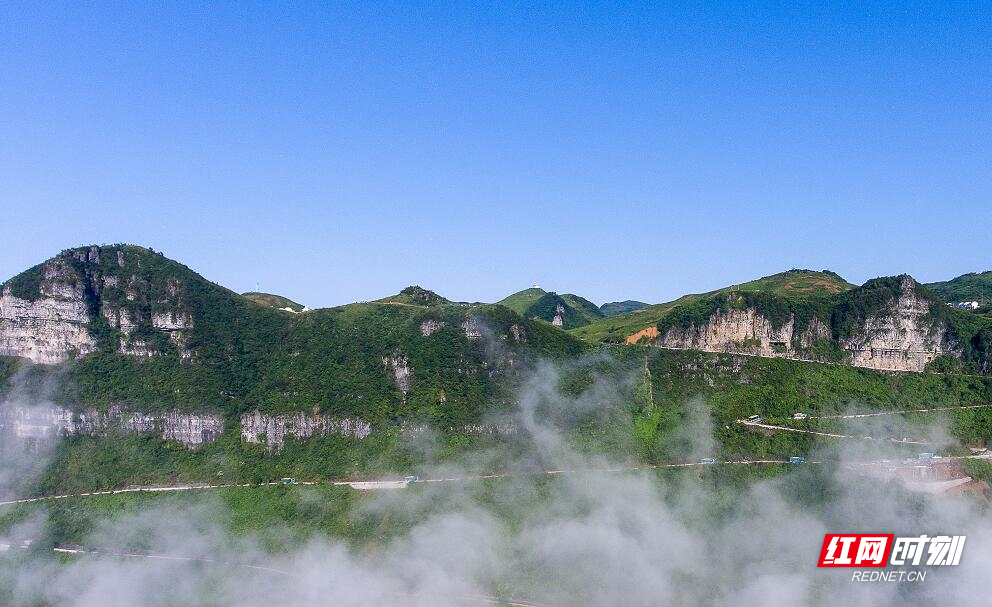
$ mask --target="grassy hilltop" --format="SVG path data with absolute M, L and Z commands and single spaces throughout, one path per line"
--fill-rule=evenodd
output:
M 268 293 L 256 292 L 247 292 L 242 294 L 246 298 L 259 304 L 268 307 L 282 310 L 288 308 L 294 312 L 298 313 L 303 311 L 305 306 L 282 296 Z

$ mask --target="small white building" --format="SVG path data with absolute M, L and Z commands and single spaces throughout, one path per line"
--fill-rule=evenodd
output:
M 960 302 L 949 304 L 950 306 L 958 309 L 971 310 L 976 310 L 981 307 L 979 301 L 964 301 Z

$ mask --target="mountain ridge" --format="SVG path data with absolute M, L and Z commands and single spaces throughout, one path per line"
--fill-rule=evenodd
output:
M 983 316 L 960 313 L 941 304 L 937 296 L 908 276 L 874 279 L 857 288 L 830 271 L 792 270 L 763 278 L 607 318 L 594 303 L 573 294 L 558 294 L 535 287 L 514 294 L 494 306 L 457 304 L 423 287 L 409 286 L 396 295 L 365 304 L 359 303 L 327 309 L 342 311 L 371 304 L 460 310 L 463 324 L 474 311 L 491 312 L 500 307 L 519 317 L 543 321 L 586 340 L 607 325 L 606 340 L 683 348 L 811 358 L 893 370 L 923 371 L 933 361 L 949 357 L 984 374 L 989 366 Z M 303 317 L 290 322 L 282 309 L 262 306 L 204 278 L 184 265 L 146 248 L 130 245 L 72 248 L 4 282 L 0 296 L 0 354 L 26 357 L 41 363 L 57 363 L 100 352 L 142 357 L 173 356 L 182 361 L 222 361 L 234 350 L 246 359 L 264 359 L 289 337 Z M 875 351 L 902 351 L 903 360 L 879 361 Z M 913 334 L 913 344 L 897 339 L 896 330 Z M 883 339 L 868 335 L 885 330 L 890 337 Z M 779 333 L 787 322 L 793 326 L 786 334 Z M 871 354 L 854 356 L 851 352 L 864 350 Z M 464 331 L 478 337 L 476 329 Z
M 931 290 L 949 304 L 970 301 L 976 301 L 985 306 L 992 306 L 992 270 L 987 271 L 967 273 L 946 281 L 940 281 L 924 285 Z
M 830 270 L 817 271 L 801 269 L 792 269 L 735 285 L 727 286 L 699 294 L 687 294 L 669 302 L 650 305 L 622 314 L 611 316 L 572 331 L 577 337 L 593 341 L 623 342 L 630 336 L 656 324 L 676 306 L 719 294 L 734 291 L 768 291 L 797 299 L 802 299 L 818 295 L 835 293 L 856 287 Z
M 42 432 L 66 437 L 44 486 L 49 489 L 177 478 L 200 480 L 224 472 L 224 478 L 252 482 L 287 476 L 338 477 L 380 470 L 411 470 L 423 457 L 408 447 L 414 437 L 435 436 L 445 454 L 480 446 L 503 451 L 517 430 L 508 415 L 519 407 L 518 392 L 537 362 L 563 363 L 562 390 L 579 392 L 602 372 L 631 392 L 620 397 L 635 421 L 636 431 L 614 420 L 601 427 L 588 420 L 574 428 L 578 435 L 617 432 L 619 448 L 651 459 L 679 457 L 671 442 L 682 400 L 718 385 L 716 410 L 721 420 L 735 420 L 775 398 L 775 410 L 790 411 L 797 398 L 844 394 L 846 398 L 978 398 L 988 393 L 989 378 L 968 377 L 992 346 L 992 335 L 967 352 L 963 343 L 983 317 L 949 308 L 906 277 L 878 279 L 827 298 L 799 289 L 786 298 L 760 287 L 681 299 L 680 310 L 651 325 L 657 333 L 643 341 L 658 348 L 590 343 L 545 321 L 526 318 L 500 304 L 461 306 L 421 287 L 409 287 L 393 297 L 294 314 L 259 305 L 150 250 L 128 245 L 70 249 L 4 283 L 0 292 L 0 354 L 0 378 L 16 380 L 18 394 L 39 393 L 50 407 L 0 407 L 0 432 Z M 949 373 L 899 375 L 872 370 L 890 354 L 867 358 L 880 342 L 898 336 L 905 318 L 921 326 L 932 310 L 943 324 L 921 369 Z M 865 360 L 838 360 L 834 334 L 863 351 Z M 578 309 L 583 302 L 546 292 L 537 299 Z M 744 449 L 755 437 L 725 434 L 728 450 Z M 784 358 L 801 356 L 847 364 L 827 365 Z M 864 395 L 860 382 L 867 382 L 885 393 Z M 796 380 L 780 395 L 782 378 Z M 631 387 L 624 378 L 641 378 Z

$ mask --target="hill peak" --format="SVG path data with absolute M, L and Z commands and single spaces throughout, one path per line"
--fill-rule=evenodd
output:
M 417 285 L 413 285 L 405 288 L 395 295 L 376 300 L 376 303 L 395 303 L 411 305 L 428 306 L 450 304 L 450 301 L 437 293 Z

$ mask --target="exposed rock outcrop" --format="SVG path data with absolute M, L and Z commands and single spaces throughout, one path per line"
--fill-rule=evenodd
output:
M 75 355 L 84 355 L 96 349 L 96 341 L 90 334 L 88 327 L 90 319 L 87 307 L 80 296 L 62 289 L 46 289 L 42 298 L 33 301 L 17 298 L 8 285 L 0 295 L 0 355 L 26 357 L 37 363 L 50 364 L 62 362 Z
M 77 413 L 62 406 L 22 406 L 6 404 L 0 406 L 0 432 L 33 439 L 52 439 L 62 436 L 85 435 L 102 436 L 115 429 L 131 432 L 156 432 L 165 440 L 174 440 L 190 447 L 212 442 L 223 432 L 224 422 L 220 415 L 187 413 L 179 411 L 173 411 L 162 414 L 142 413 L 125 409 L 119 406 L 110 406 L 105 414 L 91 408 Z
M 465 320 L 460 325 L 464 332 L 465 336 L 469 339 L 480 339 L 482 336 L 482 331 L 480 326 L 474 318 L 470 317 Z
M 25 357 L 36 363 L 53 364 L 92 352 L 100 347 L 97 337 L 104 322 L 116 333 L 113 342 L 121 353 L 138 356 L 151 356 L 161 352 L 150 337 L 159 332 L 166 335 L 185 359 L 192 355 L 187 346 L 193 319 L 185 303 L 182 285 L 174 278 L 154 289 L 145 278 L 121 272 L 126 260 L 125 251 L 109 249 L 117 255 L 109 260 L 101 260 L 100 247 L 91 247 L 63 253 L 5 284 L 0 295 L 0 355 Z M 12 287 L 18 280 L 21 288 Z
M 854 366 L 893 371 L 923 371 L 929 363 L 942 354 L 957 356 L 961 353 L 947 343 L 945 326 L 933 322 L 930 313 L 931 302 L 917 293 L 917 283 L 905 275 L 900 281 L 898 296 L 868 316 L 854 332 L 854 336 L 834 342 L 840 353 L 847 355 L 840 362 Z M 817 343 L 831 340 L 830 318 L 823 319 L 813 315 L 801 331 L 797 331 L 795 317 L 791 316 L 787 322 L 777 325 L 751 307 L 740 309 L 728 306 L 716 310 L 703 325 L 694 324 L 687 327 L 670 327 L 661 334 L 650 331 L 640 331 L 627 340 L 647 340 L 659 347 L 748 354 L 752 355 L 810 360 L 817 357 L 810 351 Z
M 382 358 L 382 362 L 387 369 L 391 369 L 397 388 L 405 395 L 409 391 L 413 375 L 413 369 L 409 364 L 407 356 L 399 352 L 396 352 L 389 356 Z
M 850 353 L 852 365 L 871 368 L 912 371 L 922 371 L 933 359 L 942 354 L 959 355 L 953 349 L 945 346 L 946 327 L 930 323 L 929 316 L 931 302 L 917 296 L 915 292 L 916 285 L 910 277 L 904 277 L 901 284 L 901 295 L 891 308 L 868 318 L 861 333 L 853 338 L 842 341 L 842 346 Z
M 795 319 L 791 318 L 784 325 L 777 327 L 753 308 L 742 309 L 717 310 L 703 326 L 694 325 L 684 329 L 672 327 L 656 343 L 664 347 L 720 352 L 740 352 L 763 356 L 782 356 L 794 354 L 793 339 L 803 347 L 810 347 L 817 339 L 830 339 L 829 329 L 815 317 L 806 329 L 797 334 L 795 330 Z
M 446 428 L 447 432 L 474 435 L 482 435 L 506 437 L 513 435 L 518 431 L 517 423 L 510 421 L 464 424 L 460 426 L 450 426 Z M 404 422 L 399 430 L 403 434 L 413 436 L 424 434 L 432 431 L 432 427 L 425 423 Z
M 430 319 L 422 322 L 420 326 L 421 335 L 426 337 L 441 329 L 445 326 L 445 322 L 437 320 Z
M 337 417 L 329 415 L 315 414 L 309 415 L 300 411 L 292 414 L 274 415 L 263 414 L 257 410 L 241 415 L 241 436 L 243 441 L 256 444 L 263 443 L 270 448 L 283 448 L 285 437 L 304 438 L 334 434 L 362 439 L 371 434 L 371 425 L 365 420 L 355 417 Z
M 513 422 L 498 422 L 492 423 L 465 424 L 459 428 L 451 427 L 448 428 L 449 432 L 461 432 L 474 435 L 488 435 L 505 437 L 513 435 L 517 432 L 517 425 Z

